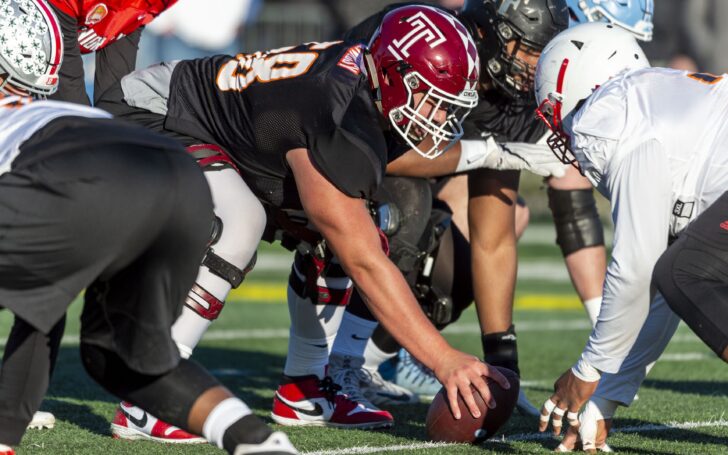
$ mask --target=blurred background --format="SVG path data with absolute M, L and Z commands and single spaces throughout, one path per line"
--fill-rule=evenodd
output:
M 137 67 L 142 68 L 160 61 L 191 58 L 218 53 L 232 54 L 270 49 L 310 41 L 337 40 L 344 31 L 394 1 L 384 0 L 181 0 L 149 25 L 142 35 Z M 652 42 L 642 44 L 653 66 L 671 66 L 690 70 L 722 74 L 728 66 L 728 28 L 720 25 L 728 22 L 728 0 L 655 0 L 654 37 Z M 535 220 L 550 218 L 542 181 L 526 172 L 522 179 L 521 188 Z M 461 7 L 464 0 L 441 0 L 426 2 L 452 8 Z M 86 75 L 92 75 L 93 59 L 88 59 Z M 608 219 L 607 205 L 601 200 L 600 211 Z

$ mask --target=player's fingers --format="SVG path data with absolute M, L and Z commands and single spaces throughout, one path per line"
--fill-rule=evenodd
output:
M 496 408 L 496 403 L 488 386 L 485 380 L 484 381 L 482 376 L 481 376 L 472 379 L 472 384 L 481 396 L 483 400 L 490 409 Z
M 484 375 L 494 380 L 499 386 L 505 390 L 510 389 L 511 386 L 509 380 L 496 368 L 488 366 L 487 371 Z
M 544 403 L 541 409 L 541 412 L 539 424 L 539 431 L 541 432 L 545 431 L 548 426 L 551 414 L 556 406 L 555 401 L 554 403 L 550 397 Z
M 573 428 L 571 427 L 567 429 L 564 437 L 559 445 L 555 450 L 557 452 L 570 452 L 577 449 L 577 444 L 579 437 L 578 432 Z
M 459 387 L 459 391 L 469 411 L 474 418 L 480 418 L 481 414 L 480 410 L 476 402 L 469 381 L 468 383 L 464 383 Z
M 445 386 L 447 396 L 449 405 L 454 418 L 457 420 L 461 418 L 461 411 L 458 404 L 458 389 L 454 382 Z
M 558 437 L 561 433 L 563 417 L 566 411 L 566 408 L 561 408 L 557 406 L 553 411 L 552 416 L 552 420 L 553 434 Z
M 579 423 L 578 412 L 568 411 L 566 415 L 567 422 L 569 423 L 570 427 L 574 427 L 577 428 L 579 427 Z

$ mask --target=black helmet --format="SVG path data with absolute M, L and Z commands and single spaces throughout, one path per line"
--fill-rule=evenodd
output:
M 527 97 L 532 91 L 535 68 L 515 56 L 518 51 L 524 49 L 539 53 L 553 37 L 569 26 L 569 15 L 566 0 L 467 0 L 460 16 L 474 38 L 477 46 L 481 63 L 481 76 L 487 74 L 497 87 L 513 98 Z M 506 48 L 510 42 L 515 42 L 510 50 Z

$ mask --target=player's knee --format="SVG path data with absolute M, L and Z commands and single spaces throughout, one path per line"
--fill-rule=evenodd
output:
M 549 206 L 553 214 L 557 235 L 557 243 L 565 256 L 587 247 L 604 245 L 604 236 L 602 223 L 599 217 L 592 189 L 566 190 L 559 190 L 548 188 Z

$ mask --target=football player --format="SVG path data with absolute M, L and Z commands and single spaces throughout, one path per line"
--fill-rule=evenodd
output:
M 603 278 L 606 270 L 606 253 L 603 228 L 597 209 L 592 187 L 588 180 L 571 167 L 567 172 L 565 177 L 558 179 L 548 179 L 548 197 L 556 228 L 557 242 L 561 249 L 570 277 L 591 322 L 594 326 L 601 305 L 602 299 Z M 632 33 L 638 39 L 649 42 L 652 38 L 654 5 L 652 0 L 629 0 L 625 1 L 611 0 L 567 0 L 571 25 L 595 21 L 612 23 Z
M 135 69 L 139 42 L 143 28 L 157 16 L 176 3 L 177 0 L 113 0 L 100 2 L 96 0 L 47 0 L 59 19 L 64 39 L 64 61 L 59 73 L 60 79 L 59 89 L 49 99 L 73 102 L 78 104 L 91 105 L 86 91 L 83 62 L 81 55 L 95 52 L 94 88 L 94 101 L 112 85 Z
M 5 347 L 0 378 L 0 454 L 12 455 L 48 387 L 62 337 L 64 316 L 70 303 L 86 288 L 80 335 L 81 360 L 88 374 L 108 391 L 129 402 L 141 405 L 188 431 L 199 434 L 231 454 L 297 454 L 285 435 L 271 430 L 201 366 L 181 358 L 170 333 L 172 325 L 193 282 L 213 224 L 212 197 L 200 169 L 177 142 L 139 127 L 115 121 L 104 111 L 75 104 L 32 100 L 52 94 L 57 87 L 63 52 L 59 22 L 43 0 L 4 0 L 0 9 L 0 220 L 0 302 L 16 316 Z
M 556 37 L 541 56 L 536 75 L 536 91 L 540 106 L 538 112 L 554 133 L 548 143 L 563 161 L 573 163 L 611 203 L 615 230 L 614 248 L 605 279 L 603 305 L 595 327 L 579 360 L 556 381 L 554 394 L 543 405 L 540 431 L 546 430 L 550 417 L 556 434 L 560 432 L 563 414 L 574 428 L 570 430 L 571 441 L 562 450 L 573 449 L 577 427 L 585 449 L 592 450 L 605 444 L 606 433 L 617 405 L 630 405 L 651 364 L 660 356 L 680 321 L 665 300 L 723 357 L 726 337 L 723 328 L 714 324 L 718 317 L 714 289 L 724 267 L 724 214 L 728 184 L 724 144 L 728 139 L 725 106 L 728 96 L 725 77 L 660 68 L 651 68 L 633 36 L 611 24 L 593 23 L 576 26 Z M 580 425 L 576 412 L 592 397 L 583 413 L 593 415 Z M 652 280 L 660 292 L 651 290 Z
M 545 136 L 546 129 L 533 118 L 532 81 L 538 55 L 547 42 L 568 25 L 568 12 L 564 1 L 543 0 L 527 2 L 475 0 L 468 2 L 458 16 L 468 27 L 479 49 L 481 64 L 481 89 L 478 105 L 464 122 L 465 136 L 444 158 L 428 162 L 409 152 L 388 165 L 387 172 L 394 175 L 413 177 L 443 176 L 458 173 L 468 176 L 440 179 L 431 191 L 438 196 L 434 203 L 419 203 L 423 194 L 430 194 L 429 184 L 422 179 L 419 198 L 410 198 L 411 209 L 406 207 L 411 181 L 398 178 L 384 179 L 395 189 L 374 198 L 402 207 L 402 232 L 396 232 L 391 240 L 393 258 L 410 281 L 426 311 L 440 328 L 454 321 L 475 297 L 481 328 L 484 356 L 487 362 L 519 372 L 515 329 L 512 323 L 512 307 L 516 273 L 516 235 L 518 172 L 500 171 L 487 152 L 489 144 L 509 141 L 507 148 L 522 148 L 524 157 L 547 146 L 530 145 Z M 405 352 L 401 352 L 394 384 L 384 380 L 377 371 L 380 364 L 397 353 L 399 346 L 374 320 L 363 305 L 355 298 L 346 314 L 331 357 L 332 372 L 350 395 L 362 395 L 376 405 L 391 405 L 418 400 L 408 389 L 425 397 L 433 395 L 440 389 L 440 383 Z M 364 21 L 349 32 L 346 38 L 365 41 L 372 35 L 381 16 L 403 5 L 394 4 Z M 536 416 L 539 411 L 521 394 L 518 408 Z M 442 206 L 454 212 L 450 226 L 442 220 Z M 432 223 L 427 215 L 431 209 L 433 213 Z M 438 249 L 437 239 L 443 239 Z
M 239 286 L 253 264 L 256 248 L 267 224 L 307 242 L 317 253 L 313 293 L 329 305 L 291 305 L 291 339 L 299 341 L 288 354 L 313 359 L 305 371 L 285 370 L 284 382 L 275 394 L 274 419 L 285 424 L 365 428 L 389 426 L 393 420 L 389 413 L 366 407 L 348 398 L 326 374 L 328 351 L 326 340 L 333 339 L 342 316 L 350 287 L 336 290 L 335 283 L 344 272 L 354 280 L 376 318 L 397 334 L 398 341 L 433 370 L 446 387 L 455 417 L 466 411 L 479 415 L 473 400 L 471 385 L 489 402 L 491 397 L 482 375 L 506 384 L 506 379 L 473 356 L 454 350 L 427 320 L 401 274 L 385 254 L 386 243 L 374 225 L 364 201 L 377 189 L 389 158 L 387 145 L 397 138 L 424 156 L 435 159 L 462 136 L 461 120 L 477 102 L 478 53 L 465 28 L 454 18 L 435 8 L 408 7 L 386 16 L 371 47 L 340 42 L 310 43 L 270 51 L 165 63 L 132 73 L 101 98 L 99 105 L 124 118 L 137 122 L 182 141 L 204 169 L 215 203 L 217 226 L 183 313 L 173 328 L 173 335 L 184 357 L 190 355 L 212 320 L 218 316 L 230 289 Z M 141 434 L 147 431 L 125 420 L 117 425 Z M 460 409 L 455 402 L 459 390 L 469 409 Z

